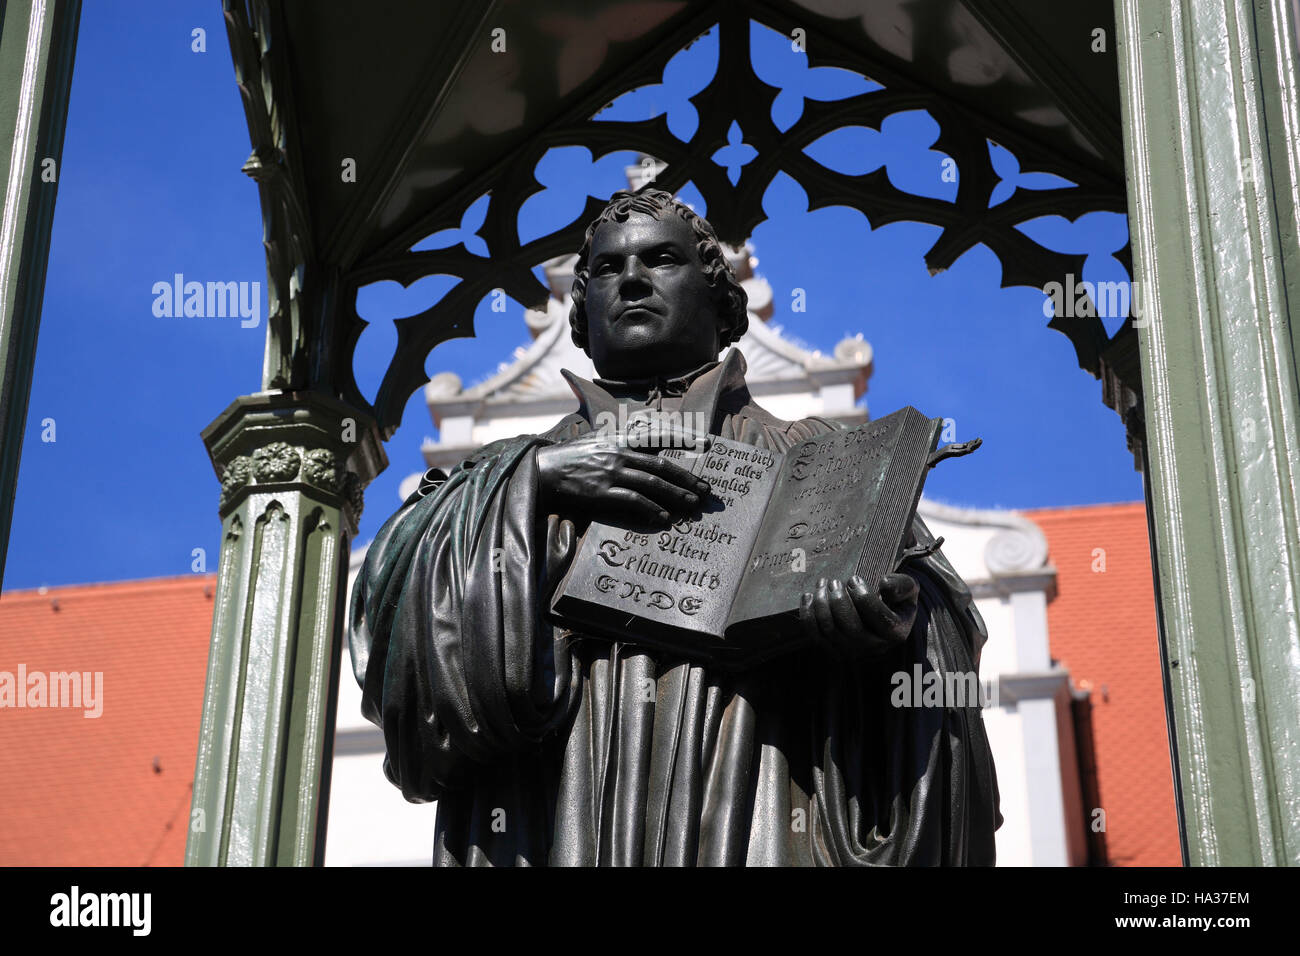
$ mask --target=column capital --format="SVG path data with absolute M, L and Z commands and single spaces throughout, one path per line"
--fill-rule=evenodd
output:
M 219 513 L 223 519 L 252 492 L 283 490 L 300 492 L 335 504 L 346 517 L 350 533 L 355 536 L 363 507 L 363 490 L 388 464 L 379 427 L 372 418 L 322 391 L 275 391 L 254 393 L 234 400 L 201 434 L 221 483 Z

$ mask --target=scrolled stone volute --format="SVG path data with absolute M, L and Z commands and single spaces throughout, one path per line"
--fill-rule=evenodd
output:
M 1039 570 L 1047 563 L 1048 546 L 1045 536 L 1031 522 L 1026 522 L 1021 526 L 1002 530 L 986 543 L 984 556 L 989 571 L 994 577 Z

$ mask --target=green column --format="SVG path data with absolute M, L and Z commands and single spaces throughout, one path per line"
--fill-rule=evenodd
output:
M 388 464 L 375 423 L 336 400 L 320 392 L 265 392 L 237 399 L 202 434 L 222 483 L 220 506 L 222 534 L 207 681 L 196 768 L 186 865 L 308 865 L 322 863 L 349 547 L 362 507 L 362 488 Z
M 0 583 L 3 576 L 35 355 L 80 10 L 80 0 L 9 0 L 0 3 L 0 189 L 0 361 Z
M 1140 334 L 1154 536 L 1185 837 L 1189 861 L 1195 865 L 1300 864 L 1300 542 L 1296 496 L 1300 451 L 1297 355 L 1291 317 L 1300 307 L 1300 254 L 1295 206 L 1300 195 L 1300 111 L 1297 107 L 1295 11 L 1290 0 L 1116 0 L 1118 43 L 1135 278 L 1144 309 Z

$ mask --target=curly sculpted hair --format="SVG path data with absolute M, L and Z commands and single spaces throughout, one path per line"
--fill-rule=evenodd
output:
M 659 219 L 666 215 L 676 214 L 691 226 L 705 277 L 717 300 L 720 348 L 724 348 L 743 337 L 748 327 L 747 294 L 737 279 L 710 224 L 671 194 L 661 190 L 643 189 L 636 192 L 617 191 L 602 212 L 587 228 L 574 271 L 570 324 L 573 341 L 581 349 L 588 352 L 587 319 L 585 308 L 585 291 L 589 276 L 589 259 L 593 237 L 600 226 L 611 221 L 626 222 L 633 212 Z

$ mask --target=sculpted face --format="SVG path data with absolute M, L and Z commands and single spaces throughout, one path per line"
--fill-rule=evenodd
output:
M 602 377 L 624 379 L 683 374 L 717 358 L 719 347 L 717 303 L 703 272 L 692 227 L 676 214 L 660 219 L 634 212 L 626 222 L 607 222 L 599 227 L 592 240 L 585 303 L 588 347 L 597 371 Z

